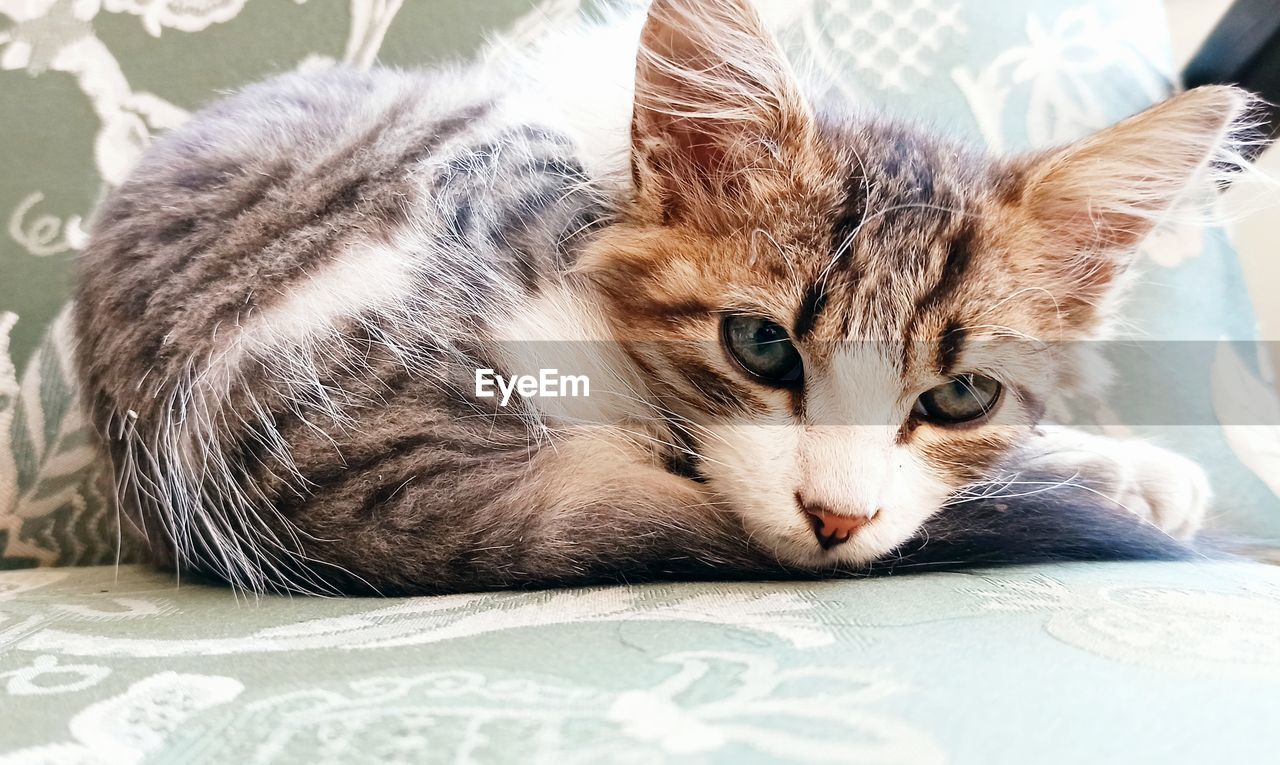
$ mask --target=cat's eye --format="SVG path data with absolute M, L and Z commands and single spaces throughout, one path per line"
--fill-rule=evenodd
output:
M 992 378 L 974 374 L 964 374 L 931 389 L 920 395 L 913 407 L 913 414 L 923 419 L 942 424 L 953 424 L 971 421 L 982 417 L 993 409 L 998 400 L 1002 390 L 1001 384 Z
M 762 317 L 746 315 L 729 315 L 722 322 L 722 339 L 729 352 L 743 369 L 766 384 L 782 387 L 797 386 L 803 380 L 803 362 L 786 329 L 774 322 Z

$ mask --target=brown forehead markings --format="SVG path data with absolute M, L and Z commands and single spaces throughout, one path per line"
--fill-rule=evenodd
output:
M 811 333 L 817 320 L 827 306 L 829 295 L 827 288 L 822 279 L 811 284 L 805 292 L 796 316 L 793 332 L 795 338 L 801 340 Z
M 851 239 L 865 219 L 867 200 L 867 179 L 861 167 L 853 169 L 846 178 L 843 185 L 844 198 L 838 210 L 832 228 L 831 246 L 834 256 L 847 254 Z
M 677 319 L 692 318 L 710 315 L 716 313 L 716 309 L 710 304 L 695 298 L 687 298 L 668 303 L 656 303 L 649 306 L 648 313 L 653 316 L 671 319 Z
M 695 319 L 717 313 L 717 307 L 695 295 L 678 294 L 678 290 L 666 288 L 663 281 L 665 271 L 645 263 L 623 263 L 611 270 L 602 281 L 605 291 L 630 315 L 638 319 L 662 322 L 685 319 Z
M 965 221 L 947 243 L 946 255 L 936 282 L 916 303 L 913 310 L 906 323 L 904 341 L 910 341 L 915 328 L 925 315 L 939 306 L 955 292 L 964 279 L 971 262 L 976 233 L 972 224 Z
M 904 369 L 909 367 L 915 343 L 923 342 L 915 337 L 918 326 L 928 314 L 946 301 L 956 290 L 964 279 L 972 259 L 972 251 L 976 234 L 972 222 L 961 222 L 959 228 L 947 243 L 946 255 L 936 282 L 915 304 L 902 329 L 902 361 Z M 939 358 L 940 368 L 946 368 L 941 363 Z M 939 348 L 940 358 L 943 349 Z
M 992 186 L 993 194 L 999 202 L 1008 207 L 1015 207 L 1022 204 L 1025 190 L 1025 181 L 1021 175 L 1011 171 L 996 175 Z
M 975 243 L 976 233 L 971 223 L 963 222 L 947 244 L 947 253 L 937 283 L 917 304 L 916 314 L 920 314 L 935 307 L 952 295 L 965 277 L 970 264 Z
M 953 317 L 945 325 L 937 340 L 937 367 L 944 376 L 952 375 L 955 370 L 959 357 L 967 336 L 967 330 Z
M 905 132 L 899 132 L 893 139 L 891 150 L 886 153 L 882 165 L 885 175 L 902 185 L 901 199 L 906 203 L 927 203 L 933 200 L 935 195 L 935 188 L 934 184 L 935 168 L 925 152 L 925 148 L 919 140 Z
M 851 290 L 862 278 L 861 266 L 854 257 L 852 242 L 865 221 L 868 201 L 868 180 L 860 161 L 855 158 L 848 161 L 850 168 L 839 188 L 843 196 L 839 201 L 831 227 L 829 245 L 831 258 L 818 280 L 807 289 L 797 316 L 795 330 L 796 337 L 803 337 L 812 331 L 818 318 L 828 306 L 830 296 Z M 850 315 L 845 311 L 843 336 L 847 332 Z

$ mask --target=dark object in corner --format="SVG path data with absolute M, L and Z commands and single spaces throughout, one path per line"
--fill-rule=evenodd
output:
M 1184 69 L 1183 78 L 1187 87 L 1211 84 L 1237 84 L 1260 95 L 1267 102 L 1268 135 L 1275 139 L 1280 133 L 1280 21 L 1280 0 L 1237 0 L 1231 6 Z

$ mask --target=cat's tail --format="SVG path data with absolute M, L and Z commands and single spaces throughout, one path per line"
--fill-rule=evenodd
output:
M 927 521 L 911 539 L 871 563 L 854 566 L 809 568 L 785 564 L 765 550 L 737 522 L 687 526 L 674 517 L 658 532 L 649 534 L 651 544 L 641 555 L 611 560 L 596 569 L 587 581 L 559 582 L 574 584 L 680 579 L 693 580 L 801 579 L 874 576 L 1061 562 L 1168 561 L 1252 558 L 1222 536 L 1202 537 L 1193 542 L 1177 539 L 1093 489 L 1048 471 L 1025 471 L 1024 481 L 1052 488 L 1013 496 L 979 497 L 950 505 Z
M 1090 489 L 1044 475 L 1030 478 L 1054 486 L 1054 490 L 1009 498 L 978 498 L 954 505 L 928 521 L 911 540 L 873 564 L 873 573 L 899 573 L 916 570 L 1076 561 L 1186 560 L 1227 555 L 1218 544 L 1192 544 L 1175 538 Z

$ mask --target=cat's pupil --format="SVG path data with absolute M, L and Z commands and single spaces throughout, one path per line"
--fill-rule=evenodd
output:
M 1000 383 L 988 377 L 966 373 L 921 394 L 912 410 L 914 414 L 925 419 L 942 423 L 958 423 L 973 420 L 983 416 L 993 408 L 1002 388 Z
M 734 359 L 751 375 L 768 384 L 779 386 L 791 386 L 799 383 L 803 373 L 802 361 L 785 328 L 770 320 L 761 317 L 734 315 L 726 318 L 723 327 L 724 342 Z
M 779 358 L 784 355 L 786 350 L 781 344 L 789 342 L 784 331 L 775 324 L 765 324 L 758 329 L 755 335 L 755 344 L 761 353 L 770 357 Z

